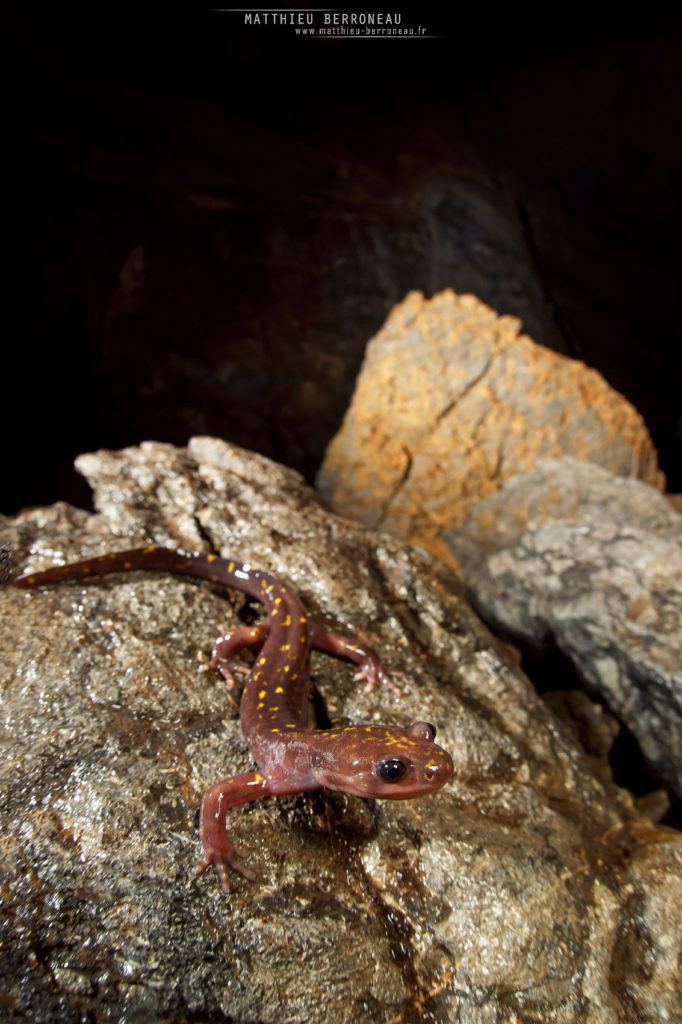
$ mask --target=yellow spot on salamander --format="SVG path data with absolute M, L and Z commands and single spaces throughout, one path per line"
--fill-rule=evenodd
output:
M 300 623 L 302 624 L 306 624 L 307 620 L 308 619 L 304 616 L 301 616 L 299 620 Z
M 285 673 L 289 673 L 290 671 L 290 665 L 285 665 L 283 669 L 283 670 Z
M 291 617 L 288 613 L 284 621 L 284 626 L 287 627 L 291 625 Z
M 262 700 L 266 695 L 266 690 L 264 689 L 259 692 L 258 697 Z
M 277 687 L 276 687 L 274 692 L 278 694 L 284 693 L 284 691 L 283 687 L 279 686 Z
M 206 560 L 210 563 L 214 562 L 218 556 L 212 553 L 211 553 L 207 555 L 206 556 Z
M 235 567 L 235 563 L 231 560 L 228 564 L 228 572 L 232 574 L 234 571 Z
M 282 652 L 287 651 L 291 649 L 291 645 L 289 644 L 284 644 L 280 646 L 280 652 Z
M 260 665 L 264 665 L 266 664 L 266 660 L 265 656 L 263 656 L 259 659 L 258 664 Z
M 156 545 L 150 545 L 143 550 L 143 554 L 150 554 L 156 551 Z
M 264 706 L 264 702 L 262 701 L 260 702 L 259 702 L 257 706 L 257 710 L 262 709 Z
M 297 727 L 293 724 L 287 724 L 285 727 L 288 729 L 294 729 Z

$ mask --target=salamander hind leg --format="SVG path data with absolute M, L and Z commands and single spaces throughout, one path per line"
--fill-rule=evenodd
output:
M 378 681 L 385 686 L 397 696 L 401 697 L 401 692 L 392 679 L 377 653 L 372 647 L 351 638 L 345 638 L 316 624 L 312 624 L 310 631 L 311 645 L 316 649 L 332 655 L 350 660 L 359 666 L 359 670 L 354 677 L 358 680 L 366 680 L 365 692 L 370 692 Z
M 210 865 L 215 867 L 224 890 L 229 891 L 229 869 L 252 881 L 256 875 L 243 862 L 242 855 L 227 836 L 226 827 L 226 812 L 233 807 L 249 802 L 269 793 L 269 784 L 261 772 L 253 771 L 221 781 L 207 791 L 203 797 L 200 815 L 200 835 L 204 850 L 204 854 L 197 866 L 197 875 Z

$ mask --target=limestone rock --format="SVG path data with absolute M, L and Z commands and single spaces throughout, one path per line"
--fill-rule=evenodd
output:
M 595 465 L 565 458 L 540 460 L 535 470 L 513 478 L 496 494 L 475 506 L 460 530 L 444 534 L 461 566 L 471 595 L 484 620 L 524 649 L 535 653 L 554 648 L 571 661 L 579 677 L 596 691 L 637 739 L 647 762 L 682 796 L 682 517 L 658 491 L 636 480 L 624 480 Z
M 458 526 L 476 501 L 492 494 L 512 475 L 530 469 L 539 457 L 569 454 L 593 461 L 621 475 L 639 477 L 658 487 L 664 486 L 655 450 L 640 414 L 595 371 L 578 362 L 539 346 L 519 332 L 519 321 L 509 316 L 500 317 L 471 295 L 458 296 L 448 289 L 429 300 L 416 291 L 394 308 L 382 330 L 369 342 L 353 398 L 341 429 L 330 444 L 317 483 L 322 496 L 335 511 L 370 526 L 381 527 L 451 561 L 449 547 L 442 541 L 441 530 Z
M 456 764 L 455 780 L 425 801 L 374 803 L 327 793 L 260 801 L 230 813 L 230 829 L 259 876 L 253 884 L 237 877 L 226 896 L 211 873 L 193 877 L 198 854 L 197 811 L 202 790 L 218 779 L 251 767 L 232 697 L 223 683 L 198 672 L 197 652 L 208 652 L 216 635 L 243 621 L 244 606 L 208 584 L 143 572 L 30 592 L 0 588 L 3 682 L 0 897 L 0 1005 L 11 1019 L 36 1022 L 229 1020 L 297 1024 L 327 1020 L 339 1024 L 417 1020 L 485 1022 L 519 1018 L 558 1024 L 680 1020 L 679 976 L 682 840 L 639 816 L 628 794 L 595 777 L 587 760 L 463 601 L 457 579 L 446 569 L 393 538 L 376 534 L 327 514 L 295 473 L 214 439 L 197 438 L 184 451 L 158 444 L 82 457 L 78 463 L 95 489 L 96 515 L 61 505 L 24 512 L 2 531 L 19 564 L 34 568 L 151 540 L 228 554 L 265 566 L 295 585 L 311 614 L 339 630 L 351 629 L 370 638 L 399 677 L 404 698 L 361 690 L 347 665 L 319 654 L 313 658 L 313 710 L 320 722 L 432 720 Z

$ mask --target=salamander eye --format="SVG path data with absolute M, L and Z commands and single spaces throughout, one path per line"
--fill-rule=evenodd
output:
M 429 741 L 434 741 L 436 734 L 436 727 L 432 724 L 420 721 L 415 723 L 408 728 L 407 733 L 410 738 L 415 739 Z
M 377 771 L 380 777 L 385 781 L 391 783 L 399 781 L 405 773 L 406 769 L 406 764 L 398 758 L 387 758 L 379 764 Z

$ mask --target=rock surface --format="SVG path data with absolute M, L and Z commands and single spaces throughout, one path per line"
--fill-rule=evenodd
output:
M 682 516 L 653 488 L 635 480 L 625 480 L 593 464 L 566 458 L 540 460 L 536 468 L 509 481 L 499 492 L 475 506 L 460 530 L 443 534 L 459 562 L 478 610 L 490 625 L 533 654 L 556 649 L 571 662 L 580 678 L 599 694 L 638 740 L 644 757 L 657 774 L 682 796 Z
M 441 536 L 442 530 L 460 525 L 474 502 L 495 492 L 510 477 L 531 468 L 539 457 L 572 454 L 597 462 L 621 475 L 639 477 L 660 488 L 664 483 L 652 442 L 640 414 L 595 371 L 538 345 L 519 333 L 520 321 L 508 316 L 500 317 L 473 296 L 444 291 L 429 300 L 416 291 L 394 308 L 380 332 L 369 343 L 351 404 L 340 431 L 330 444 L 318 480 L 319 491 L 330 506 L 341 514 L 400 536 L 452 562 L 450 549 Z
M 79 465 L 95 489 L 97 515 L 60 505 L 25 512 L 2 531 L 21 565 L 34 568 L 151 540 L 219 552 L 264 565 L 293 582 L 310 612 L 327 623 L 370 637 L 400 680 L 404 698 L 361 691 L 347 666 L 324 656 L 313 657 L 314 710 L 320 722 L 433 720 L 455 763 L 455 780 L 429 800 L 377 804 L 328 793 L 260 801 L 230 814 L 230 829 L 259 875 L 255 884 L 238 878 L 226 896 L 212 874 L 192 876 L 199 852 L 197 810 L 203 788 L 250 765 L 234 703 L 224 684 L 197 672 L 197 652 L 208 652 L 215 636 L 243 619 L 225 594 L 205 584 L 143 573 L 29 592 L 0 589 L 0 633 L 4 656 L 0 824 L 2 830 L 0 1004 L 7 1020 L 44 1023 L 60 1020 L 319 1022 L 321 1000 L 333 1024 L 399 1021 L 481 1024 L 523 1019 L 565 1024 L 679 1020 L 680 907 L 682 903 L 682 838 L 637 816 L 629 795 L 592 775 L 588 762 L 463 601 L 457 580 L 448 570 L 390 537 L 374 534 L 325 513 L 295 473 L 219 441 L 197 437 L 183 451 L 161 444 L 80 457 Z

